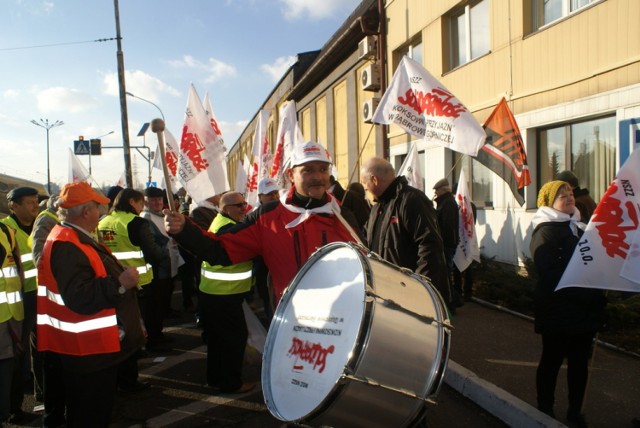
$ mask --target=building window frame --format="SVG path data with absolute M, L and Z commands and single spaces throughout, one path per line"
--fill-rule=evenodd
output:
M 615 113 L 585 118 L 573 121 L 550 125 L 536 129 L 537 171 L 537 189 L 547 182 L 553 180 L 560 171 L 571 170 L 577 175 L 580 181 L 580 187 L 588 189 L 594 200 L 599 201 L 606 191 L 607 187 L 616 174 L 616 161 L 619 151 L 616 132 L 617 125 Z M 553 146 L 557 148 L 556 153 L 549 148 Z
M 466 4 L 450 13 L 448 18 L 449 28 L 449 64 L 451 70 L 464 65 L 490 52 L 490 5 L 489 0 L 477 0 Z
M 533 32 L 544 29 L 585 10 L 605 0 L 531 0 L 531 9 L 532 24 Z
M 406 44 L 399 48 L 394 51 L 393 55 L 394 65 L 393 63 L 394 70 L 397 68 L 402 58 L 406 55 L 410 58 L 422 65 L 423 65 L 423 46 L 421 37 L 417 37 L 409 41 L 410 42 Z

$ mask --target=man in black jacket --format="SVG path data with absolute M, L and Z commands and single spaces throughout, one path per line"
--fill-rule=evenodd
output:
M 450 301 L 449 281 L 444 256 L 442 239 L 438 230 L 436 215 L 432 202 L 423 192 L 410 186 L 403 176 L 397 177 L 391 164 L 382 158 L 374 157 L 365 162 L 361 170 L 361 180 L 366 188 L 375 198 L 377 204 L 373 206 L 367 225 L 367 239 L 370 250 L 380 255 L 383 259 L 399 266 L 404 267 L 429 278 L 447 303 Z

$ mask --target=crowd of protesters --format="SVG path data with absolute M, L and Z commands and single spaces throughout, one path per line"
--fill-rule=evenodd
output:
M 228 192 L 211 196 L 187 209 L 184 204 L 169 208 L 165 190 L 151 187 L 142 192 L 113 186 L 105 195 L 83 182 L 69 183 L 40 206 L 37 190 L 26 187 L 14 188 L 7 196 L 12 214 L 0 222 L 0 257 L 3 275 L 0 284 L 0 422 L 22 422 L 25 380 L 32 382 L 36 400 L 44 403 L 42 427 L 108 427 L 116 393 L 136 393 L 150 385 L 138 380 L 137 359 L 146 353 L 170 349 L 171 341 L 163 332 L 164 320 L 171 315 L 171 296 L 175 288 L 181 287 L 184 310 L 195 313 L 195 326 L 203 328 L 202 338 L 207 344 L 207 382 L 213 393 L 246 393 L 256 386 L 242 379 L 242 364 L 248 332 L 242 305 L 262 306 L 264 322 L 267 326 L 288 284 L 316 249 L 335 241 L 365 244 L 386 261 L 428 277 L 453 314 L 472 293 L 471 269 L 466 273 L 464 291 L 452 261 L 458 241 L 458 211 L 449 182 L 445 177 L 434 185 L 436 204 L 395 172 L 389 161 L 373 157 L 362 164 L 359 183 L 351 183 L 346 191 L 330 173 L 330 156 L 320 144 L 309 142 L 295 148 L 286 177 L 292 185 L 282 190 L 272 178 L 258 184 L 258 207 L 249 207 L 242 193 Z M 605 302 L 600 293 L 575 289 L 562 293 L 552 293 L 581 230 L 580 214 L 572 194 L 589 195 L 578 187 L 575 175 L 567 171 L 559 176 L 566 181 L 554 181 L 541 188 L 531 249 L 541 277 L 536 300 L 536 331 L 542 334 L 543 350 L 537 377 L 539 409 L 553 416 L 555 380 L 561 363 L 568 356 L 571 371 L 569 420 L 586 427 L 581 411 L 588 354 Z M 424 412 L 419 412 L 412 426 L 426 426 Z M 581 218 L 591 216 L 596 203 L 591 200 Z M 589 325 L 576 321 L 585 310 L 590 316 Z M 372 197 L 374 205 L 365 197 L 365 189 Z M 565 309 L 554 313 L 559 304 Z

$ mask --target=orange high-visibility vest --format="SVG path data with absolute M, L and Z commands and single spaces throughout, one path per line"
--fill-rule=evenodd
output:
M 66 241 L 74 244 L 87 256 L 95 273 L 96 277 L 106 277 L 106 270 L 97 251 L 91 245 L 81 243 L 76 231 L 68 227 L 56 225 L 49 234 L 43 250 L 42 260 L 38 272 L 37 317 L 37 346 L 39 351 L 48 350 L 63 354 L 80 356 L 116 352 L 120 351 L 119 331 L 114 308 L 104 309 L 89 315 L 85 315 L 74 312 L 66 306 L 59 290 L 58 285 L 51 271 L 51 252 L 54 241 Z

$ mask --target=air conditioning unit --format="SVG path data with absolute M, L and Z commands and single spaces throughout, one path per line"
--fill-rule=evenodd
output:
M 377 65 L 375 64 L 370 64 L 364 68 L 361 73 L 361 81 L 363 90 L 377 92 L 380 88 L 380 77 Z
M 375 111 L 381 98 L 375 97 L 364 101 L 362 111 L 363 119 L 365 123 L 372 123 L 372 119 Z
M 358 47 L 358 55 L 359 59 L 370 59 L 376 57 L 377 45 L 377 40 L 375 36 L 369 35 L 360 41 Z

